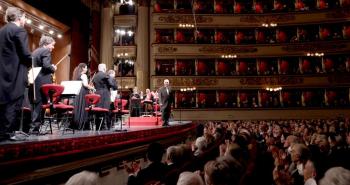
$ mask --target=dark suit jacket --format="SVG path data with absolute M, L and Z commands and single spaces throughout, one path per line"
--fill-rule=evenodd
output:
M 97 106 L 104 108 L 109 109 L 111 101 L 110 98 L 110 88 L 117 84 L 112 84 L 112 81 L 111 81 L 109 76 L 106 73 L 98 71 L 94 76 L 92 81 L 96 90 L 96 94 L 98 94 L 101 96 L 100 101 Z
M 40 94 L 40 89 L 42 85 L 47 84 L 51 84 L 52 82 L 52 75 L 55 71 L 54 67 L 52 66 L 51 59 L 51 53 L 49 50 L 49 49 L 43 47 L 37 48 L 32 54 L 32 55 L 34 62 L 34 67 L 42 67 L 42 68 L 37 77 L 35 80 L 36 96 L 37 103 L 39 101 L 41 101 Z
M 151 182 L 155 182 L 163 180 L 168 170 L 167 166 L 164 164 L 160 162 L 154 162 L 145 168 L 140 170 L 135 178 L 135 176 L 129 176 L 127 185 L 143 185 L 148 184 Z
M 173 93 L 170 86 L 169 88 L 168 86 L 169 95 L 165 87 L 164 86 L 160 88 L 158 92 L 159 94 L 159 100 L 160 104 L 162 104 L 162 106 L 160 108 L 161 112 L 162 111 L 166 109 L 170 109 L 171 107 L 172 102 L 173 104 Z
M 0 29 L 0 104 L 5 104 L 18 98 L 24 94 L 25 86 L 26 88 L 28 80 L 27 78 L 28 68 L 31 64 L 31 54 L 28 47 L 28 37 L 25 28 L 19 27 L 13 23 L 8 23 Z

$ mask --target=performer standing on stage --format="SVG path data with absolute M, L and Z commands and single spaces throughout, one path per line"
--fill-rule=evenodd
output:
M 162 113 L 163 126 L 169 126 L 169 119 L 171 111 L 171 105 L 173 102 L 173 96 L 171 88 L 169 85 L 169 81 L 170 80 L 166 79 L 164 81 L 164 86 L 160 88 L 158 92 L 159 94 L 159 99 L 160 109 Z
M 96 90 L 96 94 L 99 94 L 101 97 L 100 101 L 97 106 L 102 108 L 109 109 L 110 107 L 110 88 L 114 85 L 112 84 L 109 78 L 110 78 L 106 73 L 106 65 L 104 64 L 99 64 L 98 67 L 98 71 L 93 78 L 92 81 Z M 109 119 L 110 120 L 108 116 L 105 117 L 107 117 L 106 122 L 109 123 Z
M 73 72 L 73 76 L 72 80 L 82 81 L 82 86 L 80 90 L 79 95 L 76 96 L 74 100 L 74 112 L 73 125 L 70 126 L 74 129 L 76 128 L 83 129 L 90 129 L 90 125 L 89 124 L 85 124 L 85 128 L 83 128 L 84 124 L 88 121 L 88 114 L 85 110 L 85 108 L 89 106 L 88 105 L 85 100 L 85 95 L 89 93 L 89 91 L 95 91 L 94 87 L 89 85 L 88 78 L 86 74 L 88 69 L 87 70 L 87 66 L 85 63 L 80 63 L 74 70 Z
M 19 117 L 24 95 L 25 88 L 28 80 L 27 78 L 28 68 L 31 64 L 31 54 L 28 45 L 28 36 L 26 30 L 23 28 L 26 20 L 24 12 L 18 8 L 14 7 L 10 7 L 6 10 L 5 17 L 5 21 L 8 23 L 0 29 L 0 140 L 9 138 L 11 133 L 17 129 L 16 121 L 16 117 Z
M 51 63 L 51 54 L 55 44 L 55 40 L 49 36 L 43 35 L 40 39 L 39 43 L 39 47 L 33 53 L 34 67 L 41 67 L 40 71 L 34 82 L 35 84 L 35 92 L 36 98 L 33 102 L 32 120 L 31 131 L 38 132 L 42 121 L 43 114 L 41 114 L 42 110 L 42 104 L 48 101 L 46 97 L 41 90 L 42 85 L 49 84 L 53 83 L 52 79 L 52 75 L 57 69 L 56 65 Z
M 138 117 L 140 116 L 141 102 L 141 96 L 139 92 L 138 93 L 138 88 L 135 86 L 133 89 L 133 91 L 131 95 L 130 96 L 130 116 L 133 117 Z

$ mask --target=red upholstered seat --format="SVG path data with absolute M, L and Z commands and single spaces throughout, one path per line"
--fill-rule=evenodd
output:
M 84 96 L 86 102 L 88 103 L 89 107 L 84 109 L 89 113 L 90 126 L 92 129 L 92 121 L 93 119 L 93 124 L 96 125 L 96 116 L 98 116 L 101 118 L 101 122 L 98 130 L 100 130 L 103 123 L 106 118 L 104 118 L 108 115 L 106 115 L 109 111 L 109 110 L 104 108 L 98 107 L 96 107 L 96 104 L 98 104 L 100 100 L 101 96 L 97 94 L 88 94 Z M 84 128 L 84 124 L 82 128 L 82 129 Z
M 41 88 L 41 90 L 48 100 L 47 104 L 42 105 L 42 108 L 46 110 L 46 109 L 50 109 L 49 116 L 45 118 L 49 119 L 51 134 L 52 132 L 52 128 L 51 124 L 53 120 L 54 116 L 55 117 L 59 120 L 63 121 L 62 123 L 64 126 L 64 130 L 65 130 L 67 126 L 68 129 L 69 122 L 69 118 L 71 118 L 72 117 L 67 115 L 71 114 L 69 112 L 73 110 L 74 106 L 63 104 L 65 103 L 58 102 L 60 98 L 60 97 L 64 90 L 64 86 L 56 84 L 44 84 Z M 58 116 L 56 116 L 56 112 L 63 116 L 62 117 Z M 58 128 L 60 128 L 59 126 L 58 124 Z

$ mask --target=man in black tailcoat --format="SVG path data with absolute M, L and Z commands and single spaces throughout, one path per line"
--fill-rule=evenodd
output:
M 31 54 L 28 47 L 28 36 L 26 30 L 23 28 L 26 20 L 24 12 L 18 8 L 14 7 L 10 7 L 6 10 L 5 19 L 6 23 L 0 30 L 0 140 L 10 138 L 9 134 L 18 129 L 16 122 L 16 117 L 19 117 L 23 101 L 25 88 L 27 85 L 27 80 L 28 68 L 31 64 Z
M 110 88 L 114 87 L 116 84 L 113 83 L 110 76 L 106 73 L 106 65 L 104 64 L 99 64 L 98 67 L 98 71 L 93 77 L 92 81 L 96 90 L 96 94 L 99 94 L 100 96 L 100 100 L 98 104 L 96 105 L 99 107 L 104 108 L 109 110 L 110 108 L 111 99 Z M 110 121 L 109 116 L 106 116 L 106 123 L 110 123 Z M 106 126 L 101 128 L 108 129 L 106 128 L 110 125 L 104 125 Z
M 169 119 L 171 111 L 171 105 L 173 102 L 173 94 L 170 86 L 169 85 L 169 81 L 170 80 L 166 79 L 164 81 L 164 86 L 159 89 L 159 99 L 160 109 L 162 113 L 163 126 L 169 126 Z
M 38 75 L 35 80 L 35 99 L 33 103 L 32 121 L 31 130 L 35 132 L 39 131 L 39 128 L 42 121 L 42 115 L 41 113 L 42 109 L 42 105 L 47 103 L 47 97 L 42 93 L 41 88 L 44 84 L 49 84 L 53 83 L 52 78 L 52 74 L 56 71 L 57 67 L 51 63 L 51 53 L 54 48 L 55 42 L 53 38 L 49 36 L 43 35 L 39 42 L 39 47 L 32 54 L 34 62 L 34 67 L 42 67 Z

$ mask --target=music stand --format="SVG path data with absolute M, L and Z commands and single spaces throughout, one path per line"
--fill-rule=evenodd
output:
M 117 103 L 118 107 L 117 105 L 118 112 L 117 110 L 118 117 L 120 118 L 120 127 L 119 129 L 115 129 L 112 131 L 119 132 L 127 132 L 127 129 L 123 129 L 122 125 L 123 125 L 122 111 L 123 107 L 122 99 L 120 98 L 122 97 L 121 94 L 119 98 L 117 98 L 118 103 L 117 101 Z
M 82 81 L 62 81 L 61 84 L 64 88 L 64 90 L 61 95 L 61 97 L 66 97 L 68 99 L 67 104 L 67 105 L 71 104 L 69 102 L 70 98 L 72 98 L 78 95 L 79 95 L 80 91 L 82 87 Z M 68 114 L 67 116 L 67 122 L 69 119 Z M 64 128 L 69 129 L 70 129 L 65 126 Z M 73 131 L 74 134 L 74 129 L 72 129 Z M 64 134 L 64 129 L 63 132 Z

